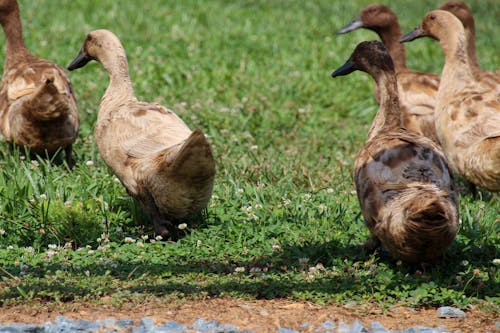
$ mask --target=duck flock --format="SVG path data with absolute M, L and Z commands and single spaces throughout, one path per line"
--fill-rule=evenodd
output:
M 500 192 L 500 71 L 485 71 L 479 67 L 475 50 L 475 30 L 473 14 L 465 2 L 451 1 L 425 15 L 420 24 L 412 32 L 402 35 L 396 14 L 385 5 L 370 5 L 364 8 L 352 22 L 338 32 L 342 34 L 361 28 L 374 30 L 383 42 L 366 41 L 357 45 L 347 62 L 332 73 L 334 78 L 352 73 L 357 70 L 367 72 L 375 80 L 375 96 L 379 106 L 365 143 L 355 159 L 354 174 L 357 195 L 363 216 L 372 236 L 365 244 L 368 251 L 383 246 L 394 258 L 409 262 L 434 262 L 439 260 L 456 236 L 460 224 L 459 203 L 455 175 L 459 175 L 471 185 L 493 192 Z M 109 74 L 109 85 L 102 98 L 94 133 L 94 138 L 102 158 L 132 196 L 151 217 L 157 234 L 167 237 L 173 233 L 174 221 L 192 216 L 205 208 L 211 196 L 216 172 L 215 161 L 211 146 L 200 129 L 191 130 L 174 112 L 158 104 L 137 101 L 129 74 L 126 53 L 118 37 L 109 30 L 96 30 L 88 33 L 78 54 L 68 67 L 71 72 L 94 60 L 102 64 Z M 32 55 L 23 41 L 19 7 L 16 0 L 0 0 L 0 21 L 6 36 L 6 57 L 0 92 L 0 129 L 4 139 L 13 145 L 28 148 L 31 153 L 49 156 L 64 150 L 67 166 L 73 167 L 72 146 L 78 135 L 79 118 L 74 91 L 66 70 L 56 64 Z M 442 75 L 413 71 L 406 66 L 405 44 L 421 37 L 430 37 L 438 41 L 445 57 Z

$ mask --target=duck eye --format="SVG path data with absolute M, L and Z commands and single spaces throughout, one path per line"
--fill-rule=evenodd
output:
M 436 16 L 434 14 L 430 16 L 431 21 L 432 20 L 435 20 L 436 18 Z

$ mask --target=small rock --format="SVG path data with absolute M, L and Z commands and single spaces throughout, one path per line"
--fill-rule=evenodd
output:
M 184 325 L 178 323 L 174 321 L 170 321 L 161 326 L 159 330 L 163 333 L 180 333 L 187 332 L 188 330 L 188 328 Z
M 219 333 L 235 331 L 237 330 L 236 326 L 232 325 L 222 325 L 218 323 L 220 322 L 214 321 L 206 321 L 202 318 L 198 318 L 192 326 L 195 329 L 202 332 L 213 333 Z
M 133 327 L 132 329 L 132 333 L 149 333 L 156 332 L 156 327 L 152 319 L 150 318 L 142 318 L 140 322 L 139 326 Z
M 0 328 L 0 332 L 3 333 L 23 333 L 27 332 L 34 333 L 41 333 L 45 331 L 43 326 L 32 325 L 24 324 L 12 324 L 10 325 L 2 325 Z
M 352 326 L 351 327 L 351 333 L 368 333 L 368 332 L 361 322 L 359 320 L 355 320 Z
M 379 322 L 375 321 L 371 323 L 371 325 L 370 329 L 371 333 L 389 333 L 391 332 L 384 327 Z
M 466 316 L 465 312 L 457 308 L 446 306 L 438 308 L 437 312 L 437 316 L 440 318 L 465 318 Z
M 278 331 L 278 333 L 299 333 L 298 331 L 286 328 L 279 328 Z

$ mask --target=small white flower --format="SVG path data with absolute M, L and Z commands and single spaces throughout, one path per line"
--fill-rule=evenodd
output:
M 119 183 L 120 183 L 120 182 L 119 178 L 115 177 L 113 177 L 113 181 Z
M 151 239 L 150 242 L 152 244 L 156 243 L 156 240 L 155 239 Z
M 264 207 L 260 204 L 255 204 L 254 208 L 255 206 L 255 209 L 261 209 Z
M 47 195 L 46 194 L 42 194 L 38 197 L 43 200 L 47 199 Z
M 11 245 L 10 245 L 6 247 L 8 248 L 6 249 L 11 250 L 15 248 Z
M 94 164 L 95 163 L 91 160 L 87 160 L 89 161 L 86 161 L 86 166 L 93 166 Z
M 24 160 L 27 158 L 23 155 L 21 155 L 20 158 L 20 160 Z
M 67 207 L 71 207 L 72 206 L 72 202 L 68 200 L 64 202 L 64 205 Z
M 461 265 L 464 266 L 466 266 L 470 263 L 466 260 L 462 260 L 464 261 L 461 261 Z
M 257 150 L 258 149 L 258 145 L 252 145 L 250 148 L 250 150 Z
M 52 250 L 56 249 L 59 247 L 55 244 L 48 244 L 48 248 Z
M 196 246 L 199 247 L 202 245 L 202 241 L 201 240 L 197 240 Z
M 35 253 L 35 249 L 33 247 L 29 246 L 25 248 L 25 251 L 30 254 L 34 254 Z
M 56 252 L 52 250 L 50 250 L 46 251 L 46 253 L 47 257 L 51 257 L 56 254 Z
M 125 237 L 124 240 L 125 243 L 133 243 L 136 241 L 132 238 L 130 237 Z
M 245 272 L 245 267 L 236 267 L 235 270 L 235 272 L 239 272 L 237 273 L 241 272 Z
M 178 225 L 178 229 L 183 230 L 187 228 L 187 224 L 186 223 L 182 223 Z
M 155 238 L 155 240 L 160 241 L 163 239 L 161 235 L 157 235 Z
M 238 190 L 237 188 L 237 193 L 244 193 L 244 190 L 240 188 Z
M 5 234 L 5 230 L 0 228 L 0 235 L 4 235 Z
M 143 248 L 144 247 L 144 243 L 142 242 L 137 242 L 136 246 L 137 244 L 137 247 Z
M 31 164 L 36 167 L 40 166 L 39 165 L 39 162 L 36 160 L 31 160 Z
M 309 258 L 299 258 L 299 264 L 304 266 L 307 265 L 308 261 L 309 263 Z
M 326 189 L 326 192 L 330 194 L 333 193 L 334 193 L 334 189 L 333 188 L 330 188 Z
M 272 247 L 272 249 L 276 250 L 280 250 L 281 248 L 282 247 L 278 244 L 273 244 Z
M 147 240 L 149 238 L 148 235 L 144 235 L 140 237 L 144 240 Z
M 87 253 L 90 255 L 94 254 L 95 252 L 95 250 L 89 250 Z
M 244 209 L 248 212 L 251 212 L 253 208 L 251 205 L 249 206 L 248 206 Z
M 289 199 L 284 199 L 283 202 L 284 205 L 286 206 L 291 204 L 291 200 Z
M 499 266 L 500 264 L 500 259 L 498 258 L 496 258 L 492 260 L 492 263 L 497 266 Z

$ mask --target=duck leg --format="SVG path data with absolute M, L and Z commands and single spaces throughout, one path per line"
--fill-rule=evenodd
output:
M 172 229 L 173 224 L 169 221 L 164 218 L 160 213 L 152 196 L 148 191 L 140 202 L 146 212 L 150 214 L 156 234 L 162 236 L 164 240 L 169 237 L 170 233 L 169 229 Z
M 73 168 L 75 164 L 75 161 L 72 156 L 72 145 L 68 145 L 65 149 L 64 147 L 65 155 L 66 162 L 67 164 L 70 169 L 74 169 Z
M 372 235 L 365 243 L 364 245 L 364 249 L 366 253 L 370 254 L 376 251 L 377 248 L 381 246 L 381 242 L 380 241 L 377 237 Z

